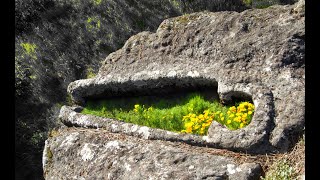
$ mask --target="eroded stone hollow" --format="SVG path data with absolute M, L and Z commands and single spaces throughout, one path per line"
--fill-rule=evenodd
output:
M 207 100 L 212 101 L 216 100 L 220 102 L 224 105 L 233 105 L 236 103 L 245 101 L 253 103 L 252 96 L 247 93 L 239 91 L 235 91 L 231 92 L 227 95 L 223 96 L 223 99 L 220 99 L 218 91 L 218 83 L 207 79 L 199 78 L 194 79 L 190 78 L 173 79 L 163 78 L 158 82 L 154 81 L 148 82 L 147 81 L 141 82 L 129 82 L 121 84 L 114 84 L 113 88 L 105 90 L 103 93 L 90 95 L 86 97 L 83 97 L 85 102 L 89 101 L 112 100 L 123 100 L 133 98 L 137 98 L 143 96 L 144 98 L 154 102 L 158 100 L 165 99 L 171 100 L 178 99 L 187 95 L 191 93 L 199 93 Z M 133 87 L 131 83 L 135 84 L 139 83 L 144 84 L 145 88 L 139 87 Z M 165 85 L 162 81 L 173 82 Z M 131 88 L 128 87 L 131 86 Z
M 222 123 L 222 125 L 227 126 L 230 130 L 234 128 L 242 128 L 250 123 L 251 118 L 244 120 L 242 124 L 234 125 L 230 126 L 231 119 L 228 126 L 226 123 L 229 117 L 221 106 L 225 106 L 224 109 L 228 107 L 235 106 L 244 101 L 252 103 L 252 97 L 244 92 L 237 92 L 230 94 L 230 101 L 220 101 L 220 100 L 217 90 L 218 90 L 217 83 L 207 80 L 205 85 L 199 86 L 191 86 L 187 83 L 185 87 L 182 85 L 178 86 L 169 86 L 159 89 L 153 89 L 153 91 L 148 91 L 148 88 L 139 92 L 132 93 L 128 92 L 124 94 L 118 93 L 118 96 L 108 97 L 104 97 L 102 96 L 87 98 L 87 103 L 84 105 L 85 109 L 82 113 L 87 114 L 94 114 L 103 117 L 112 118 L 139 125 L 144 126 L 182 133 L 188 133 L 200 135 L 207 135 L 207 130 L 210 125 L 212 120 Z M 225 116 L 223 120 L 220 116 L 214 114 L 218 112 L 224 112 Z M 213 104 L 220 104 L 220 107 L 213 106 Z M 195 116 L 192 118 L 189 116 L 191 115 Z M 197 97 L 201 98 L 196 101 Z
M 68 87 L 68 92 L 76 105 L 83 105 L 89 99 L 160 94 L 170 94 L 179 90 L 215 84 L 221 101 L 228 103 L 248 98 L 253 100 L 255 111 L 250 124 L 243 128 L 231 131 L 215 122 L 211 123 L 207 136 L 174 133 L 169 131 L 141 126 L 112 119 L 82 114 L 79 106 L 63 106 L 60 111 L 59 118 L 68 128 L 63 128 L 61 133 L 47 140 L 44 152 L 44 171 L 50 170 L 48 177 L 58 177 L 66 172 L 86 177 L 106 177 L 113 173 L 122 179 L 138 179 L 142 177 L 169 178 L 165 173 L 170 172 L 180 178 L 193 172 L 187 179 L 203 179 L 207 178 L 226 179 L 259 179 L 250 175 L 257 171 L 251 166 L 247 168 L 233 166 L 230 161 L 218 165 L 214 164 L 224 158 L 202 153 L 204 149 L 214 149 L 196 146 L 220 148 L 249 153 L 287 152 L 290 146 L 297 142 L 291 140 L 304 132 L 305 112 L 305 72 L 304 65 L 305 35 L 304 0 L 294 5 L 276 6 L 264 9 L 251 9 L 240 13 L 227 11 L 214 13 L 208 12 L 201 12 L 170 19 L 163 21 L 156 32 L 142 32 L 128 39 L 122 48 L 110 54 L 103 62 L 96 77 L 72 82 Z M 179 172 L 168 170 L 162 172 L 150 171 L 150 167 L 172 167 Z M 186 143 L 192 145 L 185 151 L 194 158 L 188 158 L 177 145 L 180 144 L 184 147 Z M 196 149 L 201 149 L 200 156 L 195 157 Z M 80 167 L 87 167 L 82 170 L 73 170 Z M 86 176 L 87 170 L 94 170 Z M 174 157 L 180 153 L 178 160 Z M 245 177 L 238 173 L 247 174 Z M 167 164 L 163 159 L 168 159 Z M 82 128 L 70 128 L 72 126 Z
M 192 91 L 202 91 L 208 97 L 219 99 L 224 104 L 229 105 L 238 101 L 249 101 L 254 103 L 255 107 L 255 112 L 249 125 L 243 128 L 231 131 L 217 122 L 213 121 L 209 127 L 207 136 L 202 136 L 179 134 L 164 130 L 155 129 L 123 122 L 109 118 L 92 117 L 92 116 L 79 113 L 80 111 L 70 108 L 62 108 L 60 115 L 63 122 L 70 126 L 90 127 L 97 128 L 101 127 L 108 128 L 112 132 L 124 133 L 130 135 L 142 137 L 148 139 L 157 139 L 173 141 L 183 141 L 195 145 L 223 148 L 239 151 L 244 151 L 254 153 L 266 152 L 272 150 L 268 138 L 273 127 L 272 124 L 273 106 L 272 95 L 269 90 L 261 86 L 237 84 L 233 85 L 225 84 L 221 82 L 219 84 L 215 79 L 205 78 L 182 77 L 178 78 L 163 78 L 135 81 L 127 81 L 120 83 L 111 82 L 107 83 L 98 83 L 102 80 L 98 77 L 95 79 L 87 80 L 89 85 L 82 85 L 78 87 L 76 91 L 71 92 L 74 99 L 82 102 L 103 99 L 118 98 L 122 97 L 122 99 L 132 97 L 147 96 L 152 99 L 156 100 L 156 97 L 171 98 L 176 95 L 181 97 L 185 93 Z M 83 87 L 86 91 L 81 91 Z
M 162 98 L 170 100 L 183 97 L 190 93 L 194 92 L 198 92 L 203 95 L 205 99 L 210 100 L 220 100 L 217 90 L 218 90 L 218 82 L 207 79 L 201 78 L 160 78 L 160 79 L 144 81 L 130 81 L 122 83 L 114 83 L 112 88 L 107 88 L 103 91 L 99 93 L 92 94 L 83 97 L 84 102 L 91 101 L 114 99 L 119 99 L 143 97 L 150 99 L 152 101 L 156 101 Z M 239 95 L 239 101 L 241 98 Z
M 234 131 L 230 131 L 217 123 L 212 123 L 209 129 L 208 136 L 205 142 L 215 147 L 264 153 L 270 149 L 285 152 L 296 143 L 293 139 L 303 133 L 304 123 L 304 94 L 305 90 L 304 85 L 305 72 L 304 67 L 304 4 L 288 6 L 277 6 L 263 10 L 253 9 L 242 13 L 230 12 L 211 13 L 207 12 L 196 13 L 163 21 L 156 32 L 142 32 L 128 39 L 122 48 L 110 54 L 103 62 L 96 77 L 89 79 L 73 81 L 68 87 L 68 92 L 76 105 L 83 105 L 85 101 L 92 98 L 111 97 L 153 94 L 160 92 L 167 94 L 176 89 L 202 86 L 214 83 L 218 84 L 218 94 L 222 102 L 229 103 L 235 101 L 240 97 L 246 98 L 251 96 L 255 106 L 254 116 L 250 124 L 244 128 Z M 106 120 L 93 123 L 85 120 L 93 118 L 78 115 L 73 109 L 63 108 L 61 116 L 66 123 L 82 126 L 102 127 Z M 153 138 L 151 130 L 143 129 L 144 133 L 143 137 Z M 109 127 L 112 132 L 119 130 Z M 184 18 L 188 21 L 180 21 Z M 167 136 L 162 136 L 167 140 Z M 72 114 L 63 114 L 67 112 Z

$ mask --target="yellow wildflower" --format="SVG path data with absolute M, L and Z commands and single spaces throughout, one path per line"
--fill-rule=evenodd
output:
M 133 108 L 137 109 L 141 106 L 138 104 L 137 104 L 133 106 L 135 107 Z
M 187 122 L 186 124 L 185 122 L 185 127 L 192 127 L 193 126 L 193 122 Z
M 229 111 L 234 112 L 236 112 L 236 108 L 237 107 L 233 106 L 229 108 Z
M 243 118 L 247 118 L 247 114 L 245 112 L 242 116 Z
M 192 131 L 192 127 L 187 127 L 186 131 L 187 133 L 191 133 Z
M 239 122 L 240 122 L 240 118 L 239 117 L 235 117 L 234 120 L 234 121 Z
M 191 122 L 197 122 L 197 118 L 190 118 Z
M 198 124 L 194 126 L 195 131 L 196 130 L 200 128 L 200 124 L 199 126 Z
M 246 118 L 242 117 L 241 116 L 241 121 L 244 122 L 246 122 Z

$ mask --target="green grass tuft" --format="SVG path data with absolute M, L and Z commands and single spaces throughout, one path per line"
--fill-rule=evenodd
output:
M 186 96 L 166 97 L 159 98 L 161 97 L 148 96 L 125 98 L 115 98 L 107 100 L 93 101 L 88 101 L 82 112 L 84 114 L 90 114 L 98 116 L 112 118 L 135 124 L 177 132 L 183 132 L 202 135 L 206 135 L 212 120 L 215 120 L 231 129 L 237 129 L 244 126 L 244 124 L 240 125 L 240 123 L 228 123 L 228 116 L 231 106 L 222 106 L 218 101 L 213 99 L 209 100 L 205 99 L 204 96 L 198 93 L 190 93 Z M 245 125 L 247 125 L 250 121 L 252 116 L 250 118 Z

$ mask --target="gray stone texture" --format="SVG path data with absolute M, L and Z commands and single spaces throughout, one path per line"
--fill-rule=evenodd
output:
M 85 180 L 92 179 L 98 180 L 113 179 L 133 180 L 148 179 L 206 179 L 217 180 L 228 179 L 233 180 L 258 179 L 262 172 L 261 165 L 254 163 L 247 163 L 239 164 L 229 157 L 211 154 L 210 148 L 200 148 L 186 145 L 182 143 L 173 143 L 168 141 L 154 140 L 146 140 L 117 133 L 111 133 L 105 130 L 100 129 L 66 128 L 61 129 L 46 141 L 43 156 L 43 162 L 44 176 L 46 180 L 69 179 Z
M 215 145 L 216 147 L 260 153 L 270 151 L 276 151 L 285 152 L 296 143 L 298 137 L 303 133 L 305 118 L 305 33 L 304 0 L 292 5 L 277 5 L 264 9 L 250 9 L 240 13 L 231 11 L 215 12 L 199 12 L 165 20 L 160 25 L 155 33 L 147 32 L 142 32 L 128 39 L 123 48 L 109 55 L 102 64 L 99 73 L 95 78 L 75 81 L 69 85 L 68 90 L 76 104 L 83 105 L 88 98 L 98 98 L 129 94 L 169 93 L 175 90 L 206 85 L 217 85 L 220 99 L 227 103 L 238 97 L 251 97 L 256 108 L 252 122 L 247 127 L 233 132 L 213 122 L 208 133 L 208 141 Z
M 102 64 L 98 75 L 92 79 L 78 80 L 69 85 L 68 90 L 74 102 L 80 106 L 63 106 L 60 111 L 59 119 L 67 126 L 51 132 L 43 151 L 43 167 L 45 179 L 212 179 L 259 179 L 262 173 L 261 165 L 251 162 L 243 163 L 235 162 L 237 157 L 213 153 L 218 148 L 253 153 L 286 152 L 304 131 L 305 113 L 305 83 L 304 8 L 304 1 L 300 0 L 297 4 L 282 6 L 278 5 L 263 9 L 246 10 L 240 13 L 228 11 L 212 13 L 208 12 L 200 12 L 164 20 L 155 33 L 143 32 L 129 38 L 122 48 L 108 56 Z M 232 131 L 215 122 L 211 124 L 207 136 L 199 136 L 188 134 L 180 134 L 127 123 L 113 119 L 81 114 L 82 107 L 89 98 L 104 98 L 131 94 L 140 95 L 160 93 L 168 93 L 201 86 L 216 86 L 221 101 L 225 103 L 233 102 L 236 98 L 251 99 L 256 107 L 252 122 L 244 128 Z

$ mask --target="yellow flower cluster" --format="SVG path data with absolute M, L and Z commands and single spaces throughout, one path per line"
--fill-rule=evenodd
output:
M 153 107 L 148 107 L 148 108 L 143 105 L 135 104 L 133 111 L 139 115 L 139 119 L 143 121 L 143 122 L 147 122 L 156 120 L 160 120 L 161 124 L 165 122 L 171 122 L 172 119 L 176 118 L 176 120 L 180 122 L 182 116 L 182 122 L 181 132 L 185 133 L 189 133 L 201 135 L 205 135 L 207 133 L 208 129 L 212 122 L 214 120 L 224 125 L 231 130 L 235 130 L 244 127 L 250 123 L 254 112 L 254 108 L 255 108 L 253 104 L 248 102 L 242 102 L 237 106 L 232 106 L 229 108 L 222 109 L 219 111 L 214 112 L 214 110 L 210 109 L 204 110 L 203 113 L 198 113 L 193 111 L 196 106 L 190 105 L 187 110 L 188 115 L 181 114 L 181 116 L 172 112 L 167 112 L 164 114 L 160 115 L 155 112 Z M 180 123 L 175 121 L 176 123 Z
M 192 113 L 187 114 L 189 115 L 183 116 L 183 118 L 185 129 L 180 132 L 192 133 L 195 134 L 204 135 L 207 131 L 211 123 L 214 118 L 214 114 L 208 110 L 205 110 L 202 114 L 197 115 Z
M 217 121 L 221 123 L 226 125 L 229 128 L 234 130 L 235 129 L 243 128 L 244 126 L 248 125 L 251 121 L 254 110 L 254 106 L 252 103 L 246 102 L 241 102 L 237 107 L 233 106 L 228 109 L 226 116 L 224 116 L 220 114 L 220 119 L 217 119 Z
M 237 107 L 235 106 L 230 107 L 226 113 L 220 111 L 214 112 L 210 112 L 209 110 L 205 110 L 202 114 L 198 115 L 191 113 L 185 116 L 183 116 L 184 125 L 185 129 L 180 132 L 183 132 L 196 134 L 203 135 L 208 132 L 207 131 L 213 119 L 221 124 L 227 125 L 225 126 L 229 128 L 229 129 L 234 130 L 244 127 L 250 123 L 253 115 L 254 109 L 255 108 L 253 104 L 248 102 L 241 102 Z

